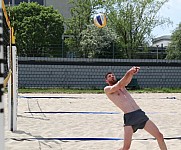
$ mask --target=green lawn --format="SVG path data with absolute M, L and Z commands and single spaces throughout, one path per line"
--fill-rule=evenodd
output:
M 21 93 L 65 93 L 74 94 L 78 93 L 76 94 L 85 93 L 93 93 L 97 94 L 104 93 L 103 88 L 102 90 L 100 89 L 74 89 L 58 88 L 25 88 L 23 89 L 18 89 L 18 92 Z M 130 92 L 139 93 L 181 93 L 181 88 L 153 88 L 155 89 L 151 88 L 144 88 L 146 89 L 133 90 L 129 90 Z

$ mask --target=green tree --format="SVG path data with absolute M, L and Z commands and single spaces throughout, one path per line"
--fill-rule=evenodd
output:
M 18 5 L 11 8 L 11 14 L 12 26 L 14 27 L 15 31 L 16 41 L 16 45 L 18 49 L 18 54 L 21 56 L 47 56 L 54 57 L 58 55 L 60 56 L 61 54 L 61 50 L 60 52 L 61 47 L 62 39 L 61 37 L 64 31 L 63 21 L 63 17 L 62 16 L 58 11 L 53 9 L 53 7 L 48 7 L 42 6 L 37 3 L 31 2 L 33 3 L 27 3 L 23 2 Z
M 80 49 L 82 54 L 85 58 L 111 58 L 115 57 L 113 56 L 116 50 L 116 48 L 112 46 L 115 42 L 116 38 L 116 34 L 108 28 L 104 28 L 100 29 L 93 25 L 91 25 L 87 26 L 87 29 L 83 30 L 81 33 Z
M 83 36 L 83 30 L 86 30 L 87 26 L 88 25 L 92 24 L 92 17 L 95 12 L 100 12 L 102 10 L 107 13 L 108 21 L 108 27 L 113 29 L 117 35 L 116 44 L 122 54 L 122 56 L 126 56 L 126 58 L 135 58 L 135 55 L 138 51 L 138 47 L 141 46 L 146 47 L 150 41 L 152 37 L 151 33 L 154 28 L 158 26 L 171 23 L 169 18 L 164 18 L 159 16 L 158 13 L 161 8 L 168 0 L 131 0 L 127 1 L 123 0 L 103 0 L 105 1 L 99 0 L 70 0 L 73 6 L 71 10 L 72 14 L 72 18 L 68 20 L 67 25 L 67 34 L 70 34 L 74 36 L 74 38 L 68 39 L 66 40 L 66 44 L 69 44 L 68 47 L 79 53 L 82 58 L 82 45 L 80 46 L 80 41 L 82 40 L 81 36 Z
M 166 23 L 170 23 L 170 20 L 167 18 L 163 18 L 159 16 L 158 17 L 158 12 L 160 9 L 168 0 L 158 0 L 160 1 L 154 0 L 131 0 L 127 1 L 123 0 L 116 0 L 108 1 L 110 0 L 105 0 L 105 8 L 108 14 L 108 21 L 110 25 L 115 31 L 118 35 L 119 39 L 119 44 L 121 48 L 124 52 L 126 54 L 127 58 L 134 58 L 134 55 L 139 46 L 144 46 L 144 43 L 148 43 L 149 40 L 151 36 L 151 31 L 156 27 L 162 25 Z
M 171 42 L 168 47 L 166 51 L 167 53 L 166 59 L 174 59 L 181 60 L 181 22 L 177 28 L 176 28 L 171 37 Z
M 102 0 L 71 0 L 68 2 L 72 5 L 71 12 L 71 18 L 65 19 L 66 27 L 67 29 L 65 34 L 74 36 L 71 38 L 65 39 L 65 44 L 68 46 L 69 50 L 69 51 L 73 51 L 77 53 L 78 57 L 83 57 L 80 48 L 81 32 L 87 28 L 87 25 L 89 25 L 93 23 L 92 20 L 92 15 L 96 12 L 94 11 L 100 7 L 98 6 L 102 4 Z

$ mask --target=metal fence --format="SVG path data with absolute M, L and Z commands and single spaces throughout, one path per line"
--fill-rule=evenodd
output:
M 57 58 L 35 57 L 19 57 L 18 66 L 19 70 L 18 74 L 19 80 L 19 88 L 56 88 L 54 87 L 63 88 L 83 88 L 102 89 L 106 85 L 105 83 L 104 76 L 108 71 L 112 71 L 116 74 L 117 78 L 121 78 L 131 66 L 140 66 L 142 70 L 133 78 L 136 78 L 140 88 L 154 88 L 158 87 L 162 88 L 166 87 L 173 88 L 181 88 L 181 60 L 170 60 L 148 59 L 100 59 L 78 58 Z

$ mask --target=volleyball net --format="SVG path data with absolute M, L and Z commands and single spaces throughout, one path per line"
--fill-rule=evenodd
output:
M 15 40 L 14 31 L 13 27 L 11 26 L 10 19 L 10 13 L 7 12 L 4 0 L 2 0 L 2 8 L 3 34 L 3 45 L 4 53 L 3 51 L 4 59 L 4 78 L 3 87 L 6 88 L 7 88 L 8 102 L 8 119 L 9 127 L 8 127 L 10 131 L 16 131 L 17 129 L 17 107 L 18 89 L 18 73 L 17 52 L 15 44 Z
M 0 69 L 1 67 L 0 72 L 0 149 L 4 150 L 2 149 L 4 149 L 4 108 L 3 93 L 3 89 L 4 71 L 3 67 L 4 69 L 4 61 L 3 46 L 3 22 L 2 5 L 1 0 L 0 1 L 0 67 L 1 65 Z

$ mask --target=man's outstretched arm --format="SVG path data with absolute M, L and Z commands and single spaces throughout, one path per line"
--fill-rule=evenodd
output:
M 124 87 L 128 85 L 131 81 L 133 77 L 134 74 L 135 76 L 136 72 L 137 74 L 140 69 L 140 67 L 131 67 L 133 68 L 129 69 L 120 81 L 117 81 L 120 83 L 118 83 L 120 87 Z
M 118 81 L 115 85 L 111 86 L 104 87 L 106 88 L 103 90 L 107 93 L 113 93 L 120 89 L 124 88 L 126 86 L 131 82 L 133 75 L 135 75 L 140 69 L 140 67 L 131 67 L 133 68 L 129 69 L 123 77 L 123 78 Z

